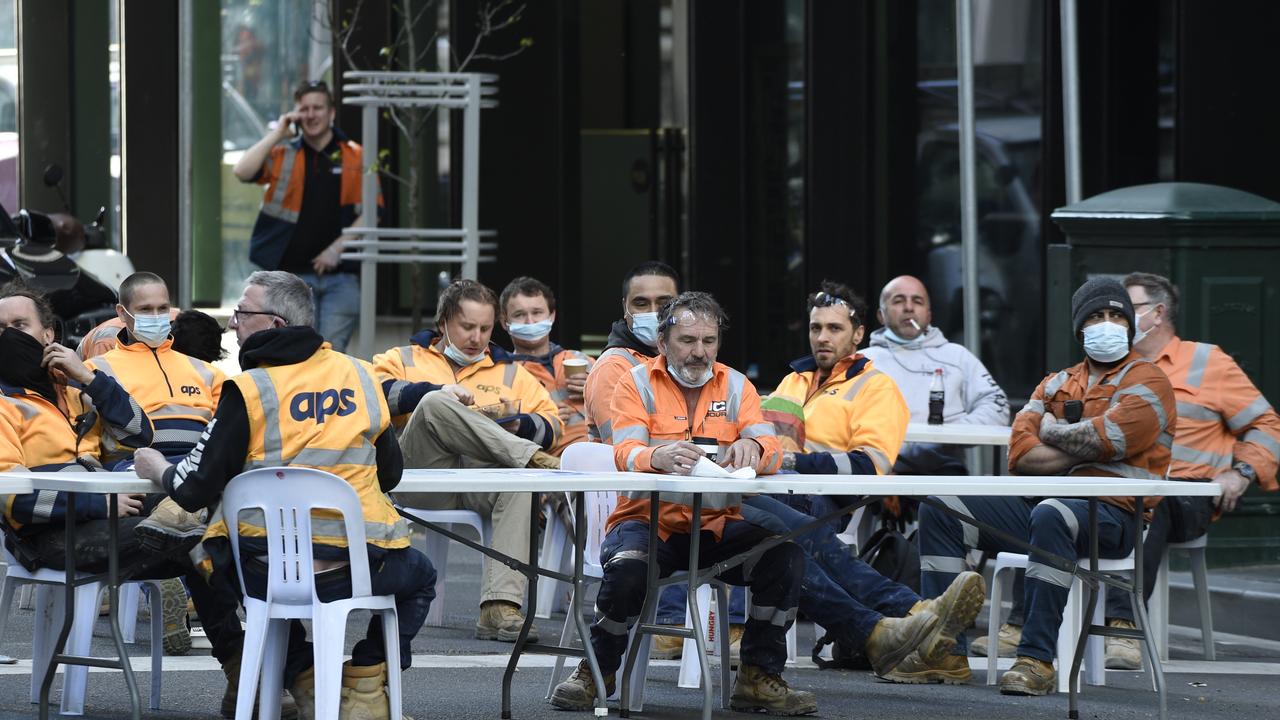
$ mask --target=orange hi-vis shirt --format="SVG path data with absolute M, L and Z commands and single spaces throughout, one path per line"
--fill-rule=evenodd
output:
M 612 444 L 612 402 L 615 390 L 624 377 L 633 368 L 648 362 L 653 358 L 630 348 L 614 347 L 606 350 L 598 357 L 589 375 L 584 391 L 584 413 L 587 423 L 587 437 L 588 441 Z
M 760 474 L 775 473 L 781 464 L 782 450 L 772 425 L 764 420 L 757 390 L 743 374 L 720 363 L 713 364 L 713 377 L 702 387 L 696 406 L 690 412 L 681 388 L 666 370 L 666 357 L 661 355 L 632 369 L 617 385 L 612 404 L 615 463 L 620 470 L 639 472 L 659 472 L 652 467 L 651 459 L 656 447 L 698 437 L 716 439 L 722 454 L 739 438 L 749 438 L 759 443 L 763 452 L 755 469 Z M 664 541 L 672 535 L 690 533 L 692 493 L 661 493 L 658 534 Z M 728 520 L 742 520 L 740 513 L 741 495 L 734 493 L 704 493 L 700 528 L 712 532 L 719 539 Z M 650 521 L 650 494 L 645 492 L 621 493 L 616 508 L 607 521 L 608 528 L 627 520 Z
M 1083 401 L 1082 422 L 1089 421 L 1100 439 L 1104 454 L 1104 459 L 1079 464 L 1068 470 L 1068 475 L 1164 480 L 1169 467 L 1171 448 L 1178 418 L 1173 389 L 1163 370 L 1132 352 L 1090 385 L 1088 361 L 1046 377 L 1037 387 L 1031 399 L 1014 418 L 1009 453 L 1009 468 L 1012 473 L 1021 458 L 1032 449 L 1043 444 L 1039 437 L 1041 421 L 1046 410 L 1060 420 L 1065 417 L 1065 402 L 1071 400 Z M 1103 497 L 1103 501 L 1131 512 L 1135 503 L 1133 497 Z M 1143 505 L 1148 509 L 1158 504 L 1161 498 L 1147 497 Z
M 564 423 L 564 431 L 558 442 L 549 452 L 559 457 L 567 446 L 587 439 L 587 421 L 585 415 L 585 399 L 575 400 L 570 398 L 567 391 L 564 363 L 566 359 L 578 359 L 586 361 L 589 372 L 595 361 L 581 351 L 564 349 L 552 343 L 551 352 L 547 358 L 541 358 L 520 354 L 512 354 L 518 363 L 541 383 L 557 406 L 564 405 L 571 407 L 573 411 Z
M 1153 362 L 1169 376 L 1176 397 L 1178 422 L 1174 438 L 1170 476 L 1179 479 L 1210 479 L 1231 468 L 1235 462 L 1245 462 L 1254 469 L 1260 486 L 1269 491 L 1277 490 L 1277 467 L 1280 462 L 1280 417 L 1230 355 L 1214 345 L 1182 340 L 1175 336 L 1160 352 Z

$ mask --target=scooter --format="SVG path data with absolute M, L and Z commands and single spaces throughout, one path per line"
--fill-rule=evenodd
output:
M 58 226 L 49 214 L 23 209 L 12 217 L 0 204 L 0 284 L 17 279 L 46 294 L 61 325 L 59 335 L 64 343 L 73 347 L 91 330 L 105 320 L 115 316 L 116 291 L 82 268 L 58 248 Z M 101 228 L 96 220 L 93 227 Z
M 106 208 L 101 206 L 93 223 L 84 227 L 71 211 L 61 184 L 64 177 L 62 166 L 51 164 L 45 168 L 42 179 L 45 186 L 55 189 L 62 200 L 63 212 L 50 214 L 57 232 L 56 248 L 61 252 L 71 258 L 81 267 L 112 288 L 118 288 L 126 278 L 133 274 L 135 269 L 128 256 L 112 247 L 104 227 Z

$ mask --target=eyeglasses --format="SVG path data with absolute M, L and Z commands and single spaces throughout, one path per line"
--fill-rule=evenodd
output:
M 267 311 L 253 311 L 236 308 L 237 309 L 233 309 L 233 316 L 238 323 L 244 321 L 242 316 L 255 315 L 263 315 L 277 317 L 281 317 L 282 322 L 284 319 L 276 313 Z
M 827 307 L 835 305 L 844 305 L 848 310 L 851 318 L 856 318 L 856 312 L 852 306 L 845 300 L 821 291 L 812 296 L 811 301 L 815 307 Z

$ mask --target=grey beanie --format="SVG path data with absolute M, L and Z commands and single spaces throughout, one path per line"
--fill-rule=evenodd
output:
M 1136 326 L 1134 309 L 1124 286 L 1118 281 L 1108 277 L 1093 277 L 1076 290 L 1072 297 L 1072 327 L 1075 334 L 1079 334 L 1085 321 L 1093 312 L 1108 308 L 1120 311 L 1127 319 L 1129 326 L 1129 336 L 1132 341 Z

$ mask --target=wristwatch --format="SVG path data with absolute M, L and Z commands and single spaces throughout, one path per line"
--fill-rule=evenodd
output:
M 1246 462 L 1238 461 L 1232 466 L 1234 470 L 1251 483 L 1257 482 L 1257 477 L 1256 472 L 1252 466 Z

